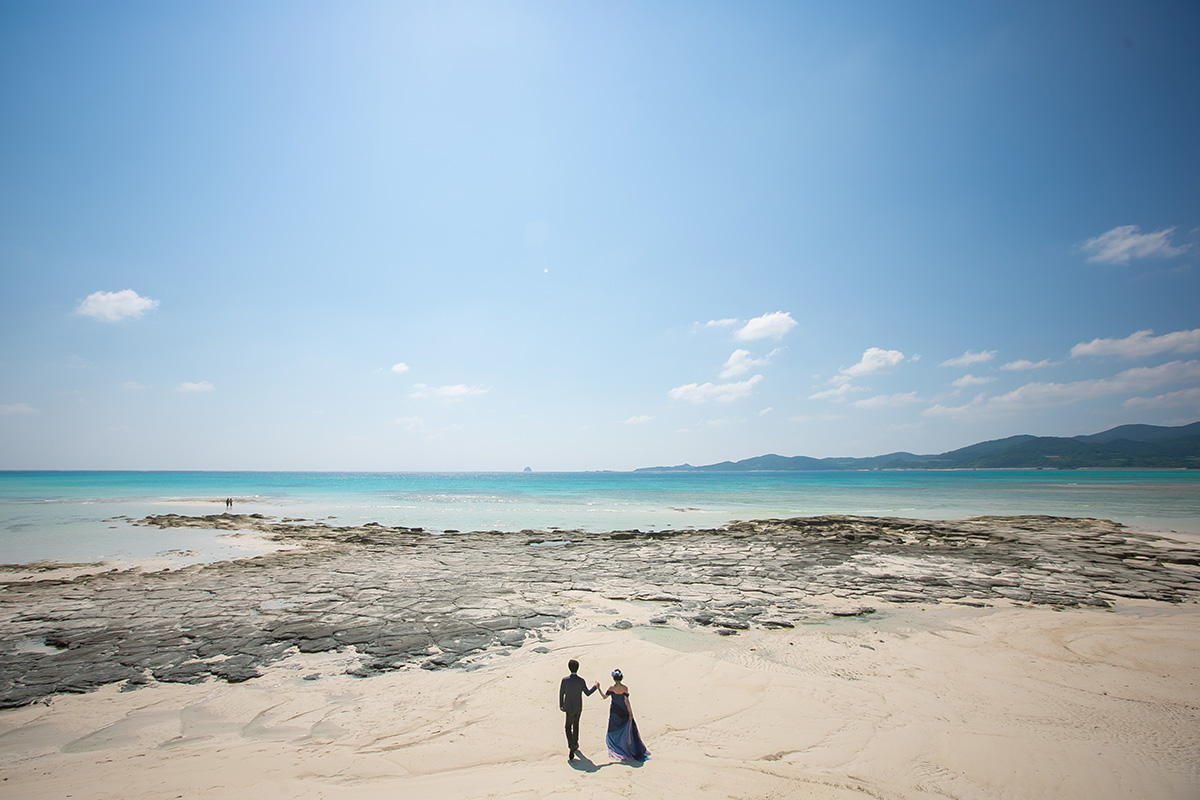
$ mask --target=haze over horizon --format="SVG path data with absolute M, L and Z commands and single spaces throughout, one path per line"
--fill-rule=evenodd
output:
M 934 453 L 1017 434 L 1076 436 L 1131 423 L 1178 426 L 1200 419 L 1200 96 L 1200 5 L 1183 2 L 1080 4 L 1055 2 L 974 5 L 631 3 L 43 3 L 0 6 L 0 469 L 591 470 L 734 461 L 763 454 L 863 457 L 898 451 Z

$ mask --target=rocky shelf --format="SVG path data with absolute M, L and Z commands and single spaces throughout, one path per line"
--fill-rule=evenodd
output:
M 589 533 L 563 530 L 440 534 L 376 524 L 347 527 L 311 521 L 224 514 L 199 517 L 164 515 L 137 521 L 143 525 L 256 531 L 292 548 L 252 558 L 157 572 L 109 571 L 67 579 L 0 573 L 0 707 L 17 707 L 60 692 L 84 692 L 111 682 L 131 689 L 152 682 L 245 681 L 288 654 L 352 650 L 359 655 L 352 673 L 361 676 L 407 667 L 441 668 L 468 663 L 474 653 L 524 646 L 567 624 L 580 596 L 654 603 L 653 625 L 711 626 L 727 636 L 751 628 L 789 628 L 816 615 L 869 614 L 877 605 L 915 602 L 984 605 L 997 601 L 1102 608 L 1123 597 L 1177 603 L 1200 599 L 1200 547 L 1139 532 L 1102 520 L 1046 517 L 983 517 L 947 522 L 840 516 L 738 522 L 715 529 Z M 814 600 L 839 600 L 832 613 Z

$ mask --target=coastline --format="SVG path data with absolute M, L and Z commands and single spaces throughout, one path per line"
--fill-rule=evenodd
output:
M 889 796 L 1192 797 L 1200 785 L 1200 668 L 1192 655 L 1200 638 L 1200 547 L 1099 521 L 1038 517 L 977 518 L 953 523 L 856 517 L 743 522 L 707 531 L 473 533 L 437 536 L 413 529 L 260 519 L 252 523 L 293 550 L 165 572 L 123 571 L 67 579 L 6 581 L 0 604 L 5 685 L 60 686 L 0 713 L 1 778 L 23 797 L 80 797 L 243 796 L 248 787 L 291 797 L 476 796 L 606 796 L 628 790 L 672 797 L 762 796 L 836 798 Z M 586 763 L 566 764 L 553 694 L 567 657 L 578 656 L 589 679 L 620 665 L 638 699 L 639 725 L 654 756 L 642 769 L 607 764 L 601 747 L 604 712 L 593 700 L 583 715 Z M 249 524 L 214 516 L 159 518 L 160 525 Z M 62 658 L 82 658 L 86 671 L 54 670 Z
M 158 557 L 164 549 L 197 551 L 202 560 L 219 560 L 230 555 L 211 531 L 179 530 L 158 538 L 123 521 L 164 513 L 201 514 L 223 509 L 225 498 L 234 497 L 236 512 L 311 519 L 336 518 L 338 525 L 382 524 L 416 526 L 435 531 L 581 529 L 596 533 L 625 529 L 710 529 L 734 520 L 843 514 L 949 520 L 975 515 L 1052 515 L 1112 519 L 1136 529 L 1200 534 L 1200 475 L 1185 471 L 1116 471 L 1072 472 L 973 470 L 969 471 L 692 473 L 645 475 L 629 473 L 402 473 L 61 473 L 30 476 L 0 475 L 0 563 L 29 563 L 42 560 L 77 562 L 111 560 L 134 562 Z

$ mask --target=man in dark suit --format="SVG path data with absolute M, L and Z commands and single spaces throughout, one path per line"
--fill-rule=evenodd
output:
M 579 722 L 583 706 L 583 695 L 590 695 L 600 688 L 598 681 L 589 689 L 585 680 L 576 674 L 579 667 L 578 660 L 572 659 L 567 663 L 571 674 L 563 678 L 560 685 L 559 700 L 560 710 L 566 714 L 565 732 L 569 749 L 568 762 L 578 754 Z

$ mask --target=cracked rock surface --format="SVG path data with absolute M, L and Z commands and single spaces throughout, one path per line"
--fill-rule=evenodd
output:
M 936 522 L 883 518 L 828 516 L 732 523 L 717 529 L 596 534 L 562 530 L 431 534 L 418 529 L 377 525 L 338 527 L 322 522 L 226 514 L 201 517 L 170 515 L 146 518 L 137 524 L 256 531 L 292 548 L 252 558 L 157 572 L 115 571 L 64 579 L 19 579 L 0 573 L 0 707 L 16 707 L 60 692 L 82 692 L 113 682 L 131 689 L 151 681 L 195 683 L 212 678 L 244 682 L 290 652 L 354 651 L 358 676 L 417 665 L 429 669 L 469 664 L 472 654 L 519 647 L 569 623 L 573 607 L 589 596 L 654 605 L 652 625 L 711 626 L 725 636 L 753 628 L 788 628 L 815 615 L 869 615 L 879 603 L 946 602 L 982 605 L 998 600 L 1065 606 L 1106 606 L 1121 598 L 1194 603 L 1200 596 L 1200 546 L 1133 531 L 1104 520 L 1044 517 L 988 517 Z

